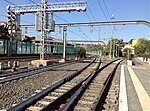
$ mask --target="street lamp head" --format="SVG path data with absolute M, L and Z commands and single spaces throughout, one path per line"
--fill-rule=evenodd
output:
M 111 19 L 115 19 L 114 15 L 113 13 Z

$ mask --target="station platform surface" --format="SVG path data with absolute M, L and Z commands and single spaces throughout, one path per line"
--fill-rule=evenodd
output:
M 150 111 L 150 64 L 143 62 L 140 60 L 136 58 L 135 59 L 135 65 L 132 66 L 122 65 L 120 81 L 120 85 L 119 102 L 119 111 Z

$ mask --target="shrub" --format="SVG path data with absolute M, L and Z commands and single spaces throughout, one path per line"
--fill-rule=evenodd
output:
M 85 48 L 80 47 L 78 48 L 77 49 L 77 58 L 85 58 L 86 56 L 86 52 Z

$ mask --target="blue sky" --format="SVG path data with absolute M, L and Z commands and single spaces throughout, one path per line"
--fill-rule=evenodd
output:
M 89 22 L 94 21 L 92 22 L 99 21 L 110 21 L 111 19 L 110 15 L 114 14 L 115 18 L 115 21 L 120 20 L 118 21 L 125 20 L 141 20 L 150 21 L 150 12 L 149 14 L 150 8 L 150 0 L 87 0 L 87 11 L 85 12 L 73 12 L 69 13 L 67 12 L 53 13 L 55 14 L 54 19 L 56 23 L 66 23 L 67 20 L 69 23 L 78 22 Z M 112 31 L 110 27 L 111 26 L 102 26 L 98 27 L 76 27 L 72 28 L 68 27 L 67 36 L 67 40 L 71 39 L 94 40 L 99 40 L 97 39 L 103 40 L 107 42 L 111 35 Z M 128 41 L 131 39 L 143 38 L 150 39 L 150 27 L 143 25 L 126 25 L 124 26 L 120 25 L 116 25 L 115 27 L 116 31 L 114 31 L 113 37 L 116 38 L 123 39 L 124 41 Z M 6 5 L 13 5 L 5 1 L 9 1 L 17 5 L 28 4 L 32 4 L 30 0 L 1 0 L 0 11 L 0 21 L 7 21 Z M 21 16 L 21 24 L 34 24 L 35 22 L 35 16 L 32 14 L 26 14 Z M 27 32 L 28 35 L 35 36 L 39 39 L 40 33 L 35 31 L 35 29 L 28 29 Z M 59 32 L 59 28 L 56 28 L 56 32 L 55 33 L 51 33 L 52 36 L 56 36 L 58 38 L 62 38 L 62 33 Z M 63 2 L 76 1 L 78 0 L 48 0 L 49 3 L 58 1 L 59 2 Z M 37 3 L 41 3 L 41 0 L 31 0 Z M 105 17 L 102 11 L 103 8 L 105 15 Z M 22 22 L 24 21 L 28 21 L 30 23 Z M 99 8 L 101 4 L 102 8 Z M 61 17 L 62 19 L 59 18 Z

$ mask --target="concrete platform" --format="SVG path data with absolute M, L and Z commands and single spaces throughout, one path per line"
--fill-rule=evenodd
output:
M 36 65 L 38 67 L 41 65 L 45 66 L 49 65 L 53 63 L 53 61 L 49 60 L 32 60 L 31 63 L 32 65 Z
M 124 65 L 122 68 L 121 73 L 124 74 L 124 77 L 120 78 L 120 83 L 119 106 L 119 111 L 150 111 L 150 65 L 146 63 L 142 62 L 138 60 L 136 59 L 139 63 L 140 62 L 140 66 L 138 63 L 138 65 L 130 66 Z M 123 84 L 122 83 L 121 85 L 122 81 L 126 81 Z M 124 87 L 123 89 L 122 91 L 122 87 Z

